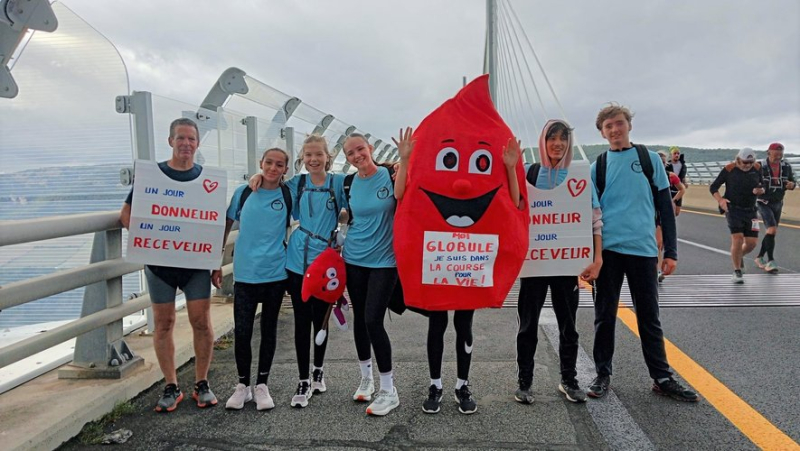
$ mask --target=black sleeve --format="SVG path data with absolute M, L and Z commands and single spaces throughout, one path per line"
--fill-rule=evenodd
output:
M 728 171 L 724 168 L 723 168 L 713 183 L 710 185 L 709 189 L 711 194 L 718 192 L 720 187 L 725 183 L 727 179 Z
M 795 183 L 796 183 L 792 168 L 790 164 L 786 164 L 786 166 L 787 180 L 792 182 Z
M 127 196 L 125 202 L 126 204 L 131 205 L 132 205 L 133 189 L 132 187 L 131 190 Z
M 666 188 L 659 191 L 655 199 L 656 209 L 659 213 L 662 229 L 664 257 L 677 260 L 677 232 L 672 200 L 669 188 Z

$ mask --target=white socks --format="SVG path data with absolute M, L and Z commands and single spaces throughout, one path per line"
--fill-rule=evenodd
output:
M 431 385 L 437 386 L 435 387 L 438 389 L 442 389 L 443 386 L 441 378 L 437 379 L 431 379 Z
M 456 390 L 457 390 L 463 387 L 467 382 L 467 380 L 461 379 L 457 379 L 456 386 L 455 385 Z
M 372 377 L 372 363 L 371 359 L 369 360 L 363 361 L 359 361 L 361 372 L 362 378 L 367 377 Z
M 380 373 L 380 390 L 383 391 L 392 392 L 394 387 L 393 384 L 393 372 L 391 371 L 387 373 Z

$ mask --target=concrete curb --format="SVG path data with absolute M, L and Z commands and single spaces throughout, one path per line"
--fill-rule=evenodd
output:
M 55 369 L 21 386 L 0 395 L 0 442 L 5 450 L 45 450 L 54 449 L 78 434 L 86 423 L 99 419 L 112 410 L 118 402 L 129 400 L 163 379 L 153 349 L 151 337 L 132 334 L 125 339 L 133 351 L 144 359 L 145 364 L 123 380 L 59 380 Z M 176 366 L 180 367 L 194 356 L 191 327 L 188 322 L 187 310 L 178 311 L 175 330 Z M 213 329 L 217 338 L 233 329 L 232 304 L 212 299 L 211 310 Z M 192 389 L 185 386 L 184 391 Z

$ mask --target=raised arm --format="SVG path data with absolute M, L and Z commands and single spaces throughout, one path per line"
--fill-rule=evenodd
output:
M 519 142 L 516 137 L 512 137 L 508 142 L 506 146 L 503 150 L 503 161 L 506 169 L 509 185 L 509 191 L 512 203 L 520 208 L 525 208 L 526 206 L 522 205 L 518 179 L 517 177 L 516 166 L 521 156 L 520 140 Z
M 413 138 L 413 129 L 410 127 L 406 127 L 405 131 L 401 128 L 398 139 L 391 138 L 397 147 L 400 159 L 399 168 L 396 173 L 394 192 L 395 198 L 400 201 L 403 198 L 406 188 L 408 173 L 408 165 L 415 142 Z

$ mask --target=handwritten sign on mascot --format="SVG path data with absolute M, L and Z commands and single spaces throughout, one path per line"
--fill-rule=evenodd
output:
M 520 209 L 510 196 L 508 176 L 503 161 L 503 152 L 513 134 L 495 109 L 488 90 L 488 74 L 476 79 L 426 117 L 414 132 L 415 145 L 408 164 L 408 177 L 405 193 L 397 208 L 394 225 L 394 247 L 406 305 L 427 310 L 462 310 L 501 306 L 519 273 L 528 247 L 528 208 Z M 519 190 L 527 207 L 527 194 L 523 165 L 520 159 L 516 169 Z

